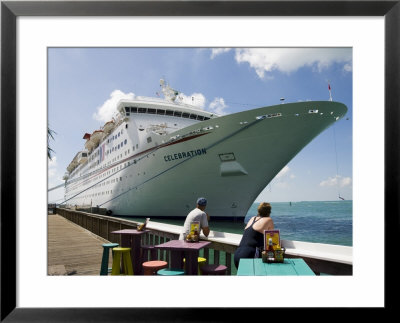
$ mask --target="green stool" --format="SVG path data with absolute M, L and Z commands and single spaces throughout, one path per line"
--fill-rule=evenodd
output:
M 111 268 L 108 268 L 109 256 L 109 249 L 111 249 L 119 246 L 119 244 L 117 243 L 109 243 L 107 244 L 103 244 L 103 250 L 102 261 L 101 266 L 100 275 L 108 275 L 108 274 L 111 270 Z
M 161 269 L 157 271 L 157 275 L 170 276 L 180 275 L 184 275 L 186 273 L 182 270 L 178 269 L 172 269 L 164 268 L 166 269 Z

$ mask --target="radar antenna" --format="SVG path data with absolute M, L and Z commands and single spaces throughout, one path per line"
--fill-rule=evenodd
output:
M 160 83 L 161 89 L 166 99 L 172 102 L 174 102 L 176 98 L 179 93 L 179 91 L 175 90 L 168 85 L 164 80 L 165 79 L 160 79 Z

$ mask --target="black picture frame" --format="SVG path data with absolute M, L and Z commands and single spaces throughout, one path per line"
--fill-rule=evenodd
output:
M 83 322 L 87 321 L 106 322 L 150 321 L 157 322 L 166 321 L 183 322 L 214 321 L 234 321 L 241 316 L 242 308 L 207 308 L 196 312 L 189 308 L 176 308 L 148 308 L 144 309 L 130 308 L 17 308 L 16 273 L 16 206 L 17 195 L 16 166 L 17 162 L 16 149 L 17 126 L 16 121 L 16 53 L 16 20 L 18 16 L 384 16 L 385 20 L 385 174 L 384 183 L 385 193 L 385 304 L 384 308 L 389 310 L 396 305 L 389 300 L 391 286 L 398 286 L 398 274 L 390 271 L 388 256 L 395 256 L 391 239 L 399 236 L 399 154 L 400 62 L 400 7 L 399 0 L 391 1 L 384 0 L 376 1 L 285 1 L 262 0 L 258 1 L 1 1 L 1 8 L 1 287 L 1 321 L 8 322 Z M 261 309 L 253 309 L 256 314 L 267 314 Z

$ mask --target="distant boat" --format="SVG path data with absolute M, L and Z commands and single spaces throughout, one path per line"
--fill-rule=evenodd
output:
M 339 199 L 344 200 L 346 200 L 344 198 L 339 195 Z
M 68 167 L 65 177 L 65 205 L 97 205 L 112 211 L 113 215 L 133 215 L 151 217 L 185 217 L 199 196 L 204 196 L 208 199 L 207 211 L 214 217 L 245 217 L 254 200 L 284 166 L 318 135 L 346 114 L 347 108 L 343 103 L 327 101 L 313 101 L 289 103 L 259 108 L 222 116 L 179 101 L 177 97 L 179 93 L 161 80 L 160 84 L 166 99 L 146 98 L 124 99 L 118 102 L 116 115 L 99 130 L 84 135 L 86 150 L 79 152 Z

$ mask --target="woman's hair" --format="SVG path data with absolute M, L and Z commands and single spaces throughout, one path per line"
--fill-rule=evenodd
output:
M 262 202 L 258 207 L 258 214 L 263 217 L 268 217 L 270 215 L 271 211 L 271 207 L 270 203 Z

